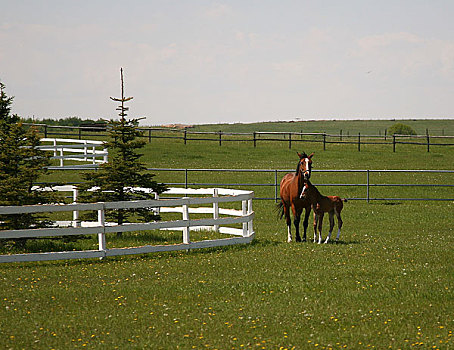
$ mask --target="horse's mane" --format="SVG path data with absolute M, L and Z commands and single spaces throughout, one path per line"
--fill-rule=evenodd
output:
M 297 165 L 295 175 L 298 175 L 301 161 L 299 161 Z

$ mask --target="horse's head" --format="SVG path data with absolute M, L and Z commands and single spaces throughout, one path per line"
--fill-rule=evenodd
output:
M 309 180 L 309 179 L 311 175 L 312 166 L 312 162 L 311 158 L 313 157 L 314 153 L 313 153 L 308 156 L 304 151 L 301 155 L 298 151 L 297 153 L 299 157 L 301 159 L 300 160 L 298 164 L 297 173 L 297 175 L 300 171 L 302 175 L 304 180 Z

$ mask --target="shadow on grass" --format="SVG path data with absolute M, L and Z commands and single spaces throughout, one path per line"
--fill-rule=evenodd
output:
M 345 246 L 352 245 L 361 244 L 361 242 L 359 241 L 354 240 L 350 241 L 339 240 L 339 241 L 334 240 L 330 240 L 327 244 L 332 245 L 347 245 Z M 312 239 L 311 239 L 304 242 L 300 242 L 290 243 L 290 244 L 299 244 L 319 245 L 319 244 L 317 243 L 314 243 Z M 285 242 L 277 242 L 280 243 L 285 244 L 289 244 Z M 326 244 L 325 243 L 321 243 L 320 245 L 322 245 Z

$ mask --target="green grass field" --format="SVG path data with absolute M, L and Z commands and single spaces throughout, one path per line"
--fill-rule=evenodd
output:
M 7 349 L 120 348 L 187 349 L 454 349 L 454 228 L 452 221 L 454 202 L 378 202 L 348 201 L 343 212 L 344 226 L 339 244 L 286 243 L 286 228 L 283 220 L 278 221 L 274 201 L 254 201 L 256 241 L 249 245 L 184 252 L 152 254 L 121 258 L 34 263 L 4 264 L 0 266 L 0 347 Z M 319 143 L 300 143 L 291 150 L 284 143 L 272 142 L 260 143 L 255 149 L 250 143 L 232 142 L 221 145 L 194 141 L 184 145 L 181 140 L 154 140 L 144 148 L 144 160 L 148 167 L 290 169 L 296 168 L 296 150 L 314 153 L 314 169 L 454 169 L 454 148 L 438 146 L 427 153 L 423 146 L 400 145 L 398 152 L 393 153 L 389 146 L 365 146 L 359 153 L 354 145 L 329 146 L 325 152 Z M 171 232 L 159 233 L 127 234 L 119 241 L 109 236 L 107 246 L 154 244 L 181 242 L 180 233 Z M 377 175 L 373 182 L 425 183 L 430 182 L 453 184 L 453 175 Z M 91 249 L 97 244 L 95 236 L 73 242 L 53 241 L 46 243 L 35 242 L 27 249 Z M 440 190 L 391 188 L 382 190 L 389 196 L 412 195 L 454 197 L 452 187 Z M 197 181 L 266 182 L 269 177 L 251 178 L 228 174 L 218 177 L 209 173 L 195 174 Z M 80 173 L 56 171 L 46 176 L 45 181 L 80 181 Z M 349 175 L 341 179 L 336 175 L 314 172 L 312 180 L 316 183 L 356 181 Z M 361 194 L 356 188 L 322 187 L 321 192 L 351 197 Z M 156 178 L 163 182 L 179 182 L 181 174 L 162 172 Z M 253 188 L 259 196 L 270 189 Z M 209 237 L 210 233 L 202 232 L 197 238 Z M 425 127 L 431 129 L 431 121 L 426 121 Z M 313 234 L 310 224 L 309 237 Z

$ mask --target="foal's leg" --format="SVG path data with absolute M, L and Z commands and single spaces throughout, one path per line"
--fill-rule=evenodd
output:
M 333 229 L 334 225 L 334 210 L 333 210 L 329 212 L 329 220 L 330 226 L 329 233 L 324 243 L 326 243 L 325 244 L 329 242 Z
M 322 230 L 323 218 L 324 214 L 322 211 L 318 216 L 318 229 L 319 233 L 318 240 L 318 244 L 321 244 L 322 242 Z
M 338 241 L 340 236 L 341 230 L 343 223 L 341 216 L 341 212 L 336 210 L 335 209 L 335 213 L 337 217 L 338 223 L 338 230 L 337 234 L 336 241 Z
M 317 233 L 318 216 L 316 212 L 315 211 L 314 209 L 314 220 L 313 224 L 314 234 L 314 238 L 313 242 L 316 243 Z

